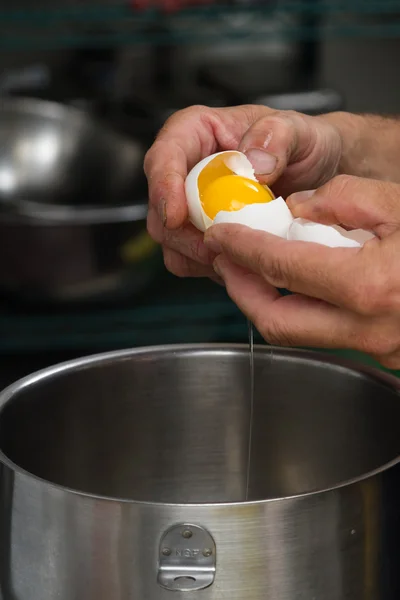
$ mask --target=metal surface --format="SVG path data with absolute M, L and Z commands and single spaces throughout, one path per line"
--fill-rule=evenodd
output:
M 138 142 L 125 138 L 93 121 L 80 111 L 54 103 L 20 98 L 2 98 L 0 102 L 0 267 L 0 289 L 25 300 L 69 302 L 118 298 L 141 290 L 152 276 L 155 248 L 146 235 L 147 194 L 142 165 L 144 151 Z M 125 246 L 134 243 L 137 250 L 132 261 L 126 258 Z
M 215 580 L 207 589 L 179 592 L 181 600 L 313 600 L 398 600 L 400 593 L 399 561 L 400 507 L 400 404 L 398 379 L 367 369 L 359 370 L 331 357 L 310 352 L 274 349 L 255 347 L 255 381 L 254 418 L 249 502 L 245 502 L 249 423 L 248 346 L 175 346 L 128 351 L 85 359 L 44 371 L 12 386 L 0 396 L 1 497 L 1 542 L 0 583 L 3 600 L 139 600 L 170 600 L 172 592 L 159 586 L 160 548 L 164 534 L 175 525 L 203 527 L 213 538 L 217 554 Z
M 214 583 L 216 567 L 216 549 L 214 541 L 211 535 L 199 526 L 185 524 L 172 526 L 161 539 L 159 554 L 158 583 L 164 588 L 171 591 L 198 591 L 206 588 Z

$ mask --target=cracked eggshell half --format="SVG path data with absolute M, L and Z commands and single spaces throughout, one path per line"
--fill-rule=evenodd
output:
M 214 221 L 213 224 L 226 223 L 234 223 L 244 225 L 256 230 L 264 231 L 283 238 L 287 237 L 288 230 L 294 220 L 293 216 L 282 197 L 273 200 L 268 203 L 248 205 L 240 210 L 232 212 L 224 211 L 219 212 Z
M 255 182 L 259 185 L 257 178 L 255 177 L 254 170 L 250 162 L 244 154 L 238 151 L 224 151 L 205 158 L 201 161 L 191 170 L 186 179 L 185 184 L 185 189 L 189 215 L 190 220 L 197 229 L 203 232 L 215 222 L 205 213 L 202 203 L 201 196 L 207 186 L 217 179 L 229 175 L 237 175 Z M 267 186 L 263 186 L 267 192 L 271 201 L 274 197 L 272 192 Z M 249 205 L 244 208 L 248 209 L 254 205 Z M 242 209 L 233 212 L 241 213 Z M 262 206 L 259 202 L 258 206 Z
M 330 226 L 313 222 L 300 218 L 296 218 L 288 228 L 287 239 L 292 240 L 312 242 L 334 248 L 337 247 L 349 247 L 360 248 L 369 240 L 375 237 L 373 233 L 359 229 L 348 231 L 338 225 Z

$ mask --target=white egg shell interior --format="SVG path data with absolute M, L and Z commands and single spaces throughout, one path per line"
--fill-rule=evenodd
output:
M 226 223 L 234 223 L 244 225 L 252 228 L 270 233 L 283 238 L 286 238 L 288 230 L 293 222 L 293 217 L 282 196 L 267 203 L 262 203 L 249 205 L 237 211 L 230 212 L 226 211 L 220 211 L 215 218 L 213 224 Z
M 190 220 L 195 227 L 203 232 L 214 223 L 205 213 L 202 207 L 198 186 L 198 179 L 200 174 L 207 165 L 214 159 L 219 156 L 223 157 L 223 161 L 228 168 L 235 174 L 256 181 L 254 170 L 250 162 L 243 153 L 236 151 L 226 151 L 211 155 L 201 161 L 191 170 L 186 179 L 185 184 L 185 189 L 188 207 L 189 216 Z
M 309 221 L 304 219 L 295 218 L 287 231 L 287 239 L 292 240 L 313 242 L 330 247 L 361 247 L 369 240 L 375 237 L 373 233 L 359 229 L 350 231 L 347 231 L 338 225 L 332 226 L 325 225 Z

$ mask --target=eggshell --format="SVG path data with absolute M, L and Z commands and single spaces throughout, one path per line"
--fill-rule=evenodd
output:
M 218 156 L 223 156 L 223 163 L 235 174 L 256 181 L 254 170 L 250 162 L 243 153 L 236 151 L 227 151 L 214 154 L 203 159 L 189 173 L 185 182 L 185 188 L 190 220 L 196 228 L 203 232 L 213 224 L 226 223 L 232 223 L 241 224 L 254 229 L 267 232 L 286 239 L 312 242 L 331 247 L 360 247 L 375 235 L 370 232 L 358 229 L 351 231 L 347 231 L 339 226 L 328 226 L 301 219 L 295 219 L 284 201 L 281 197 L 266 203 L 258 203 L 249 205 L 238 211 L 222 211 L 217 214 L 213 222 L 205 213 L 201 203 L 198 185 L 198 178 L 203 169 Z
M 256 181 L 254 170 L 250 162 L 243 153 L 236 151 L 224 151 L 212 155 L 205 158 L 201 161 L 191 170 L 186 179 L 185 184 L 185 191 L 187 200 L 189 216 L 191 222 L 199 230 L 204 232 L 207 228 L 213 224 L 213 221 L 205 214 L 201 204 L 198 186 L 198 179 L 200 174 L 207 165 L 207 164 L 218 156 L 224 156 L 224 163 L 234 174 Z
M 330 226 L 312 222 L 304 219 L 294 219 L 287 232 L 287 239 L 292 240 L 313 242 L 330 247 L 351 247 L 358 248 L 362 246 L 370 239 L 375 237 L 373 233 L 362 230 L 347 231 L 338 225 Z
M 213 224 L 226 223 L 234 223 L 243 225 L 258 230 L 267 232 L 286 239 L 287 232 L 293 221 L 293 217 L 283 198 L 280 197 L 267 203 L 262 203 L 249 205 L 237 211 L 230 212 L 226 211 L 220 211 L 215 218 Z

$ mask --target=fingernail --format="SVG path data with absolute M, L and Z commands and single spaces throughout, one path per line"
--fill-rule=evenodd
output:
M 158 213 L 162 223 L 165 228 L 167 221 L 166 201 L 162 198 L 159 203 L 158 208 Z
M 260 149 L 251 149 L 246 152 L 247 159 L 251 162 L 253 168 L 256 175 L 268 175 L 274 172 L 276 168 L 277 162 L 277 158 L 265 151 Z
M 291 194 L 287 199 L 287 203 L 289 206 L 289 208 L 294 208 L 294 207 L 307 201 L 314 195 L 316 190 L 305 190 L 307 191 L 303 191 Z
M 209 249 L 216 254 L 220 254 L 222 253 L 222 249 L 220 245 L 211 235 L 206 232 L 204 239 L 204 243 L 207 247 Z

